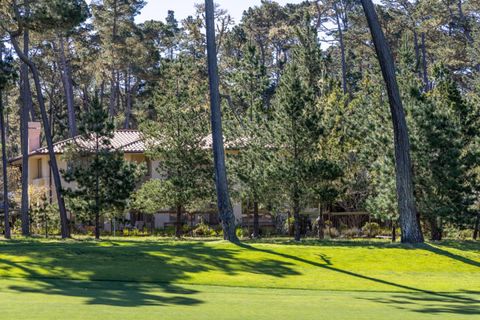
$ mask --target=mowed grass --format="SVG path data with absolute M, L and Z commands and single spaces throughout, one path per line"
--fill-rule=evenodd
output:
M 128 240 L 109 239 L 98 242 L 91 241 L 21 240 L 0 243 L 0 306 L 7 306 L 7 319 L 86 319 L 96 317 L 103 319 L 176 319 L 180 316 L 185 319 L 400 319 L 426 319 L 440 316 L 444 319 L 468 319 L 480 317 L 480 244 L 476 242 L 443 242 L 412 246 L 382 242 L 350 241 L 306 242 L 297 244 L 286 241 L 232 244 L 221 241 L 177 241 L 149 238 Z

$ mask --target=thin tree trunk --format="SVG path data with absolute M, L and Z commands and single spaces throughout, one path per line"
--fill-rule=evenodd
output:
M 253 238 L 259 238 L 259 205 L 257 200 L 254 200 L 253 205 Z
M 66 101 L 67 107 L 69 130 L 70 137 L 73 137 L 77 135 L 76 117 L 75 113 L 74 100 L 73 83 L 71 70 L 69 62 L 66 58 L 64 40 L 63 36 L 59 36 L 59 40 L 60 46 L 59 50 L 61 71 L 61 76 L 63 84 Z
M 112 70 L 111 77 L 112 77 L 110 83 L 110 88 L 109 107 L 109 115 L 112 117 L 114 117 L 115 113 L 115 109 L 116 93 L 116 89 L 117 87 L 115 81 L 115 72 L 116 71 Z
M 443 230 L 440 219 L 437 219 L 437 217 L 431 217 L 429 220 L 429 222 L 431 230 L 431 240 L 435 241 L 439 241 L 442 240 L 442 236 Z
M 109 115 L 113 118 L 115 114 L 115 105 L 117 90 L 116 77 L 115 66 L 115 62 L 112 62 L 111 71 L 110 90 L 109 111 Z M 117 0 L 115 0 L 113 4 L 113 10 L 114 8 L 113 16 L 112 39 L 112 43 L 115 44 L 117 39 Z
M 294 224 L 294 237 L 295 241 L 300 241 L 301 237 L 301 233 L 300 214 L 300 206 L 298 196 L 295 195 L 293 200 L 293 204 Z
M 28 179 L 29 173 L 29 139 L 28 130 L 29 114 L 33 108 L 32 98 L 29 79 L 28 67 L 26 63 L 22 63 L 20 76 L 21 78 L 21 102 L 20 127 L 22 162 L 21 183 L 22 187 L 21 198 L 21 220 L 22 222 L 21 227 L 23 236 L 30 236 L 29 213 L 29 200 L 28 187 L 29 183 Z M 23 51 L 25 56 L 28 57 L 29 53 L 29 35 L 28 30 L 25 30 L 23 34 Z
M 130 87 L 131 77 L 129 72 L 127 72 L 125 79 L 125 89 L 126 101 L 125 116 L 124 129 L 128 129 L 130 126 L 130 119 L 132 106 L 131 85 Z
M 220 103 L 219 85 L 217 61 L 216 51 L 215 34 L 214 9 L 213 0 L 205 0 L 206 22 L 207 44 L 208 66 L 210 93 L 211 112 L 212 134 L 214 160 L 218 210 L 221 221 L 225 239 L 235 243 L 239 241 L 235 232 L 235 218 L 230 200 L 225 163 L 225 156 L 223 140 L 222 121 Z
M 416 70 L 420 79 L 422 76 L 422 74 L 420 70 L 420 47 L 418 41 L 418 35 L 416 30 L 413 30 L 413 34 L 414 40 L 413 38 L 414 43 L 415 57 L 416 64 L 415 62 Z
M 2 162 L 3 184 L 3 193 L 4 225 L 4 235 L 6 239 L 10 239 L 11 237 L 9 217 L 9 207 L 8 184 L 8 179 L 7 168 L 8 164 L 6 150 L 6 136 L 4 116 L 3 95 L 3 91 L 0 87 L 0 129 L 1 133 L 2 155 Z M 3 54 L 0 47 L 0 62 L 3 61 Z
M 362 4 L 372 36 L 385 83 L 386 84 L 394 130 L 396 178 L 398 205 L 400 216 L 400 225 L 402 232 L 401 238 L 403 243 L 418 243 L 424 241 L 423 236 L 418 218 L 413 190 L 412 169 L 410 154 L 410 145 L 407 125 L 396 79 L 394 61 L 389 47 L 382 30 L 375 11 L 374 6 L 371 0 L 361 0 Z
M 480 222 L 480 210 L 477 214 L 474 230 L 473 235 L 473 239 L 476 240 L 477 240 L 478 236 L 479 236 Z
M 422 61 L 423 79 L 425 91 L 429 91 L 430 87 L 429 81 L 428 78 L 428 70 L 426 53 L 425 38 L 425 33 L 422 33 L 421 35 L 422 57 Z
M 323 217 L 323 207 L 320 203 L 319 205 L 319 212 L 318 221 L 317 228 L 318 226 L 317 234 L 319 239 L 323 240 L 324 238 L 324 229 L 325 225 Z
M 182 206 L 178 205 L 176 208 L 176 229 L 175 233 L 177 238 L 180 238 L 182 235 L 182 214 Z
M 27 64 L 32 74 L 37 92 L 37 97 L 41 114 L 47 146 L 49 154 L 51 168 L 55 186 L 58 204 L 60 213 L 61 231 L 62 238 L 66 238 L 70 236 L 69 233 L 67 213 L 62 192 L 61 181 L 57 162 L 54 150 L 50 127 L 43 97 L 39 74 L 35 65 L 21 50 L 15 37 L 11 37 L 11 42 L 17 54 L 22 61 Z
M 396 226 L 394 221 L 392 218 L 391 222 L 392 232 L 392 236 L 391 240 L 392 242 L 396 242 Z
M 99 191 L 100 193 L 99 186 L 99 173 L 97 168 L 96 167 L 95 174 L 95 239 L 98 240 L 100 239 L 100 200 Z M 95 138 L 96 145 L 95 146 L 95 161 L 98 165 L 99 161 L 99 142 L 100 136 L 99 138 L 98 133 Z
M 339 36 L 339 41 L 341 53 L 341 57 L 342 77 L 342 85 L 343 93 L 347 95 L 347 68 L 346 63 L 345 48 L 343 34 L 342 26 L 341 26 L 339 14 L 336 2 L 334 0 L 333 5 L 334 9 L 336 18 L 337 29 Z

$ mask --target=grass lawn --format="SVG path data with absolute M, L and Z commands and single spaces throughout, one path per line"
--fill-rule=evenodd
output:
M 480 318 L 480 242 L 445 242 L 411 246 L 381 242 L 349 241 L 307 242 L 296 244 L 285 241 L 251 242 L 235 245 L 219 241 L 173 241 L 165 239 L 146 238 L 127 240 L 110 239 L 101 241 L 14 240 L 10 242 L 0 242 L 0 305 L 5 319 L 132 319 L 377 319 L 465 319 Z

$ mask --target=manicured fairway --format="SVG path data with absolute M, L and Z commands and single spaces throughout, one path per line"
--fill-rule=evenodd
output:
M 480 244 L 472 242 L 447 242 L 412 247 L 381 242 L 309 242 L 299 245 L 287 243 L 248 243 L 238 246 L 219 241 L 204 242 L 194 241 L 175 242 L 167 240 L 149 239 L 127 241 L 109 240 L 98 243 L 87 241 L 16 241 L 0 243 L 0 304 L 5 319 L 222 319 L 463 319 L 480 318 Z

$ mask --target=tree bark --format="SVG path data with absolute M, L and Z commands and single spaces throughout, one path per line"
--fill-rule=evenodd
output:
M 35 64 L 21 51 L 16 37 L 11 37 L 11 42 L 17 54 L 22 61 L 27 64 L 32 74 L 37 92 L 37 97 L 41 114 L 47 146 L 49 154 L 51 168 L 55 186 L 60 215 L 61 229 L 61 234 L 62 238 L 68 238 L 69 236 L 68 220 L 62 190 L 61 181 L 56 158 L 54 150 L 50 127 L 43 97 L 39 74 Z
M 476 240 L 477 240 L 479 234 L 480 224 L 480 210 L 477 214 L 474 230 L 473 235 L 473 239 Z
M 182 206 L 178 205 L 176 208 L 176 229 L 175 233 L 177 238 L 180 238 L 182 235 Z
M 336 2 L 334 0 L 333 5 L 336 19 L 337 29 L 339 36 L 339 41 L 341 53 L 341 57 L 342 77 L 342 89 L 344 94 L 347 94 L 347 70 L 346 61 L 345 48 L 343 34 L 342 26 L 340 22 L 339 12 L 337 6 Z
M 9 217 L 9 208 L 8 185 L 8 177 L 7 168 L 8 164 L 6 150 L 6 135 L 4 115 L 3 96 L 3 91 L 0 87 L 0 129 L 1 133 L 2 155 L 2 162 L 3 184 L 3 193 L 4 225 L 4 235 L 6 239 L 10 239 L 11 237 Z M 0 47 L 0 62 L 3 61 L 3 54 Z
M 422 57 L 422 68 L 423 74 L 424 90 L 429 92 L 430 86 L 428 78 L 428 70 L 426 53 L 425 38 L 425 33 L 422 33 L 421 35 Z
M 293 204 L 294 224 L 294 237 L 295 241 L 300 241 L 301 237 L 301 233 L 300 214 L 300 204 L 298 192 L 295 189 L 293 197 Z
M 364 10 L 371 33 L 377 55 L 387 89 L 394 130 L 396 177 L 397 195 L 400 218 L 400 226 L 402 231 L 401 240 L 405 243 L 416 243 L 423 242 L 424 240 L 417 214 L 413 188 L 412 169 L 410 155 L 410 145 L 407 125 L 396 78 L 393 58 L 377 17 L 372 0 L 361 0 L 362 5 Z
M 116 75 L 115 62 L 116 61 L 112 60 L 111 73 L 110 87 L 111 93 L 110 91 L 109 109 L 109 113 L 112 118 L 115 116 L 115 104 L 117 92 Z M 117 35 L 117 1 L 115 0 L 113 4 L 114 10 L 113 16 L 112 37 L 112 43 L 114 44 L 116 43 Z M 114 53 L 112 59 L 116 59 Z
M 130 73 L 127 71 L 125 74 L 125 114 L 124 129 L 128 129 L 130 125 L 131 104 L 131 96 L 130 77 Z
M 415 62 L 416 72 L 417 72 L 420 79 L 422 78 L 422 74 L 420 70 L 420 47 L 418 41 L 418 35 L 416 30 L 413 30 L 413 38 L 415 55 L 415 59 L 416 63 Z
M 391 222 L 392 232 L 392 236 L 391 240 L 392 242 L 396 242 L 396 226 L 394 221 L 392 218 Z
M 317 225 L 318 229 L 317 231 L 317 235 L 320 240 L 323 240 L 324 238 L 324 229 L 325 225 L 323 217 L 323 207 L 320 203 L 319 205 L 319 213 Z
M 259 239 L 259 206 L 258 201 L 254 200 L 253 205 L 253 238 L 257 239 L 258 237 Z
M 99 193 L 100 193 L 99 185 L 100 183 L 99 178 L 100 180 L 100 175 L 97 168 L 96 167 L 95 174 L 95 239 L 98 240 L 100 239 L 100 197 Z M 98 165 L 99 161 L 99 141 L 100 137 L 96 133 L 95 140 L 95 161 Z
M 441 222 L 437 217 L 433 217 L 429 219 L 429 222 L 431 230 L 431 240 L 435 241 L 439 241 L 442 240 L 442 236 L 443 230 L 441 223 Z
M 59 42 L 60 46 L 59 50 L 61 70 L 61 76 L 64 89 L 67 107 L 69 130 L 70 137 L 75 137 L 77 134 L 76 118 L 74 102 L 73 82 L 70 64 L 66 57 L 65 50 L 64 40 L 63 36 L 59 36 Z
M 235 243 L 239 241 L 235 232 L 235 218 L 230 200 L 225 163 L 225 157 L 222 127 L 222 120 L 220 104 L 219 83 L 217 62 L 215 36 L 214 9 L 213 0 L 205 0 L 206 23 L 207 43 L 208 69 L 210 93 L 211 115 L 212 136 L 215 170 L 215 174 L 217 197 L 217 204 L 225 239 Z
M 28 128 L 29 114 L 32 109 L 33 111 L 33 104 L 32 102 L 28 68 L 27 64 L 23 63 L 21 65 L 20 79 L 21 87 L 21 103 L 20 126 L 20 130 L 22 161 L 21 183 L 22 187 L 21 196 L 21 220 L 22 222 L 21 227 L 23 236 L 30 236 L 29 219 L 29 205 L 28 182 L 29 168 L 28 161 L 29 163 Z M 23 51 L 25 56 L 28 57 L 29 53 L 29 35 L 28 30 L 25 30 L 23 34 Z

